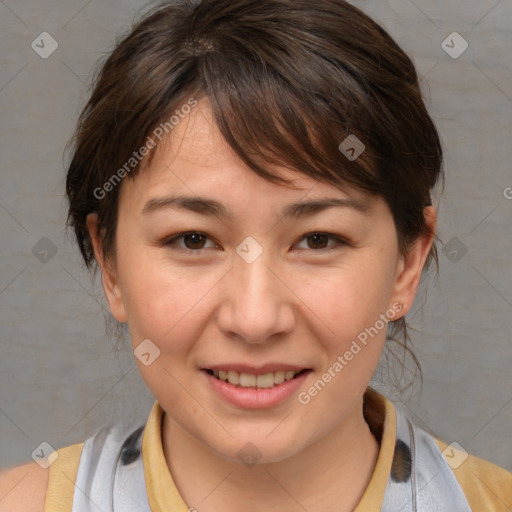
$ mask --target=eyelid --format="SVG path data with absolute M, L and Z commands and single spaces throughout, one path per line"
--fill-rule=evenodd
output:
M 301 250 L 306 250 L 318 253 L 325 253 L 331 250 L 339 249 L 340 247 L 352 245 L 347 239 L 339 235 L 333 233 L 318 231 L 310 231 L 301 236 L 294 244 L 294 246 L 311 236 L 316 235 L 320 235 L 325 236 L 337 242 L 324 248 L 316 249 L 298 249 Z M 159 245 L 166 247 L 177 246 L 176 250 L 190 254 L 193 253 L 198 253 L 200 254 L 208 248 L 203 248 L 195 250 L 184 247 L 178 246 L 176 242 L 188 235 L 196 234 L 202 236 L 211 241 L 217 246 L 216 242 L 214 242 L 208 234 L 200 231 L 185 231 L 187 232 L 182 232 L 162 240 Z

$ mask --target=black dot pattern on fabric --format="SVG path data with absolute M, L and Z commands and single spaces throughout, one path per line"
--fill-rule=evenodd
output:
M 412 461 L 410 448 L 406 443 L 399 439 L 396 442 L 391 470 L 391 477 L 394 482 L 402 483 L 407 481 L 411 478 Z
M 125 440 L 121 449 L 121 462 L 122 466 L 130 464 L 136 460 L 137 460 L 141 453 L 140 449 L 137 446 L 137 442 L 141 434 L 144 429 L 144 425 L 138 428 Z

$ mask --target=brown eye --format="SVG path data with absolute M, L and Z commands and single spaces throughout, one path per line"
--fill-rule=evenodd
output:
M 321 234 L 312 234 L 314 235 L 309 235 L 307 238 L 311 241 L 311 245 L 310 248 L 317 249 L 321 249 L 325 248 L 329 238 L 328 236 Z
M 204 234 L 199 232 L 188 232 L 184 233 L 181 233 L 173 237 L 162 242 L 161 245 L 167 247 L 171 247 L 176 246 L 177 250 L 180 250 L 192 252 L 199 252 L 208 247 L 205 247 L 205 242 L 210 239 Z M 183 244 L 177 243 L 182 240 Z
M 202 249 L 205 241 L 205 237 L 203 235 L 196 233 L 192 234 L 183 235 L 184 245 L 185 245 L 187 249 Z M 186 242 L 188 241 L 189 243 Z
M 304 249 L 310 249 L 317 252 L 328 251 L 335 249 L 341 248 L 343 246 L 349 245 L 347 241 L 340 237 L 340 236 L 328 233 L 311 233 L 303 236 L 302 240 L 307 240 L 307 247 Z M 328 239 L 334 240 L 335 243 L 328 245 Z

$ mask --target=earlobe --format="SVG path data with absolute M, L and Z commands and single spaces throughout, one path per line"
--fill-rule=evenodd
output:
M 118 321 L 122 323 L 126 322 L 126 317 L 124 304 L 117 276 L 115 270 L 109 260 L 103 255 L 101 235 L 98 232 L 98 219 L 96 213 L 92 213 L 87 216 L 86 222 L 88 230 L 94 249 L 95 258 L 100 268 L 101 272 L 103 289 L 109 305 L 112 314 Z
M 401 257 L 397 267 L 397 271 L 393 294 L 393 302 L 403 303 L 402 316 L 406 315 L 412 306 L 419 284 L 425 263 L 435 238 L 436 223 L 437 219 L 435 210 L 432 206 L 428 206 L 424 210 L 425 219 L 430 230 L 430 233 L 424 233 L 416 240 L 405 257 Z

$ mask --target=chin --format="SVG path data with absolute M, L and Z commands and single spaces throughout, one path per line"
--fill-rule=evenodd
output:
M 247 434 L 231 438 L 224 444 L 204 442 L 214 452 L 228 461 L 238 463 L 252 468 L 255 464 L 268 464 L 281 462 L 297 454 L 302 448 L 293 436 L 281 434 L 273 439 L 263 436 L 252 436 Z

